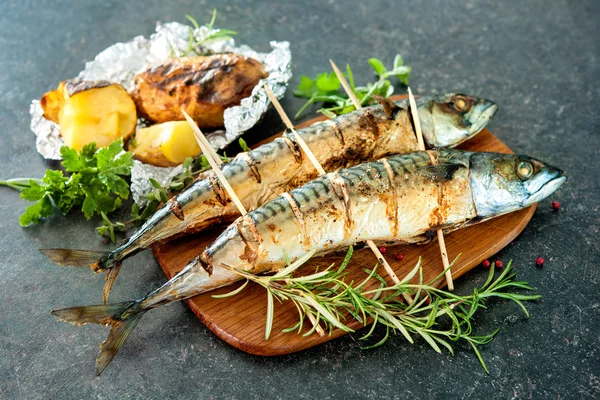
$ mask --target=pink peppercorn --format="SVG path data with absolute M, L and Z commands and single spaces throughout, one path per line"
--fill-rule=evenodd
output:
M 383 246 L 379 248 L 379 250 L 382 254 L 386 254 L 387 250 L 387 248 Z
M 401 253 L 400 253 L 396 255 L 395 259 L 398 261 L 402 261 L 404 259 L 404 255 Z
M 503 263 L 501 260 L 496 260 L 495 263 L 496 268 L 500 268 L 498 269 L 502 268 L 504 264 Z
M 485 268 L 489 268 L 491 266 L 491 262 L 487 259 L 482 262 L 482 266 Z
M 540 257 L 539 256 L 536 260 L 536 265 L 539 269 L 540 268 L 543 266 L 545 261 L 544 258 Z
M 553 211 L 556 211 L 560 210 L 561 205 L 560 204 L 558 201 L 552 201 L 552 207 Z

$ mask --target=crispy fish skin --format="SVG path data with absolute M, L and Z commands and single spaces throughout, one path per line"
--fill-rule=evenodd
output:
M 369 107 L 297 130 L 326 171 L 335 171 L 369 160 L 377 159 L 392 154 L 401 154 L 417 150 L 417 143 L 409 113 L 407 101 L 390 102 L 386 100 L 385 106 Z M 85 250 L 77 252 L 76 260 L 69 259 L 70 249 L 49 249 L 40 251 L 56 262 L 63 265 L 82 265 L 86 260 L 97 271 L 114 269 L 113 276 L 117 274 L 123 259 L 153 245 L 187 234 L 200 231 L 213 224 L 233 219 L 240 214 L 212 172 L 208 172 L 203 179 L 197 181 L 162 207 L 136 232 L 122 245 L 98 259 L 97 252 L 89 251 L 89 257 L 84 257 Z M 232 161 L 222 165 L 222 172 L 246 208 L 251 210 L 286 191 L 299 186 L 317 177 L 317 172 L 295 141 L 292 134 L 286 133 L 282 136 L 249 152 L 240 154 Z M 493 102 L 464 95 L 451 94 L 441 96 L 418 99 L 419 114 L 422 121 L 428 121 L 426 141 L 436 139 L 437 145 L 452 146 L 465 140 L 481 130 L 498 109 Z M 454 106 L 462 100 L 469 99 L 468 108 Z M 114 280 L 108 279 L 105 294 L 105 298 Z M 437 138 L 436 129 L 443 133 L 443 138 Z
M 454 150 L 442 150 L 434 153 L 437 163 L 433 165 L 427 152 L 397 155 L 325 175 L 268 202 L 235 221 L 183 271 L 144 302 L 148 307 L 167 301 L 177 300 L 179 296 L 191 296 L 226 285 L 237 279 L 235 273 L 220 266 L 224 264 L 255 273 L 277 270 L 286 265 L 286 257 L 291 262 L 311 251 L 320 256 L 368 239 L 378 243 L 417 243 L 429 240 L 427 233 L 442 229 L 447 232 L 527 207 L 554 193 L 566 179 L 562 171 L 526 156 L 491 153 L 478 153 Z M 522 164 L 532 167 L 530 176 L 518 175 Z
M 202 128 L 220 127 L 224 125 L 223 113 L 225 109 L 239 104 L 243 98 L 248 97 L 260 80 L 269 76 L 262 64 L 254 59 L 236 54 L 218 54 L 220 55 L 192 57 L 173 59 L 161 64 L 152 66 L 135 76 L 134 81 L 135 87 L 131 94 L 140 116 L 159 123 L 171 121 L 185 120 L 181 112 L 182 107 L 197 123 Z
M 145 312 L 160 305 L 187 298 L 228 284 L 243 278 L 227 266 L 255 273 L 274 271 L 313 251 L 320 255 L 369 239 L 379 243 L 417 242 L 424 240 L 427 232 L 442 229 L 446 232 L 531 205 L 554 192 L 566 179 L 560 170 L 525 156 L 443 150 L 434 154 L 438 161 L 434 166 L 427 152 L 398 155 L 328 174 L 280 196 L 239 218 L 194 260 L 169 281 L 140 300 L 109 305 L 76 307 L 52 311 L 59 319 L 75 324 L 94 323 L 111 325 L 111 332 L 101 348 L 97 361 L 97 375 L 101 372 L 117 353 L 131 331 Z
M 405 101 L 394 103 L 398 108 L 391 120 L 385 113 L 383 107 L 371 107 L 316 124 L 298 131 L 326 171 L 334 171 L 357 164 L 364 160 L 376 159 L 392 154 L 401 154 L 417 150 L 418 146 Z M 289 189 L 300 186 L 317 177 L 317 172 L 300 149 L 291 133 L 287 132 L 282 136 L 247 153 L 241 153 L 232 161 L 221 166 L 223 173 L 246 208 L 253 209 Z M 120 260 L 152 245 L 187 234 L 200 231 L 214 224 L 229 220 L 238 216 L 239 212 L 227 195 L 213 172 L 207 172 L 205 179 L 196 182 L 189 188 L 177 196 L 161 209 L 124 244 L 114 251 L 116 260 Z M 182 210 L 184 217 L 182 221 L 170 211 L 175 207 Z

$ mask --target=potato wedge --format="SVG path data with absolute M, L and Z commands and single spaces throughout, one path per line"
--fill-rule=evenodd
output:
M 192 130 L 187 121 L 171 121 L 137 130 L 133 138 L 129 143 L 128 150 L 133 153 L 135 158 L 143 162 L 162 167 L 175 166 L 181 164 L 188 157 L 195 157 L 201 154 L 201 150 L 196 141 Z
M 161 64 L 150 67 L 134 78 L 135 89 L 131 93 L 140 115 L 154 122 L 178 121 L 184 119 L 181 110 L 182 106 L 201 128 L 211 128 L 223 126 L 224 122 L 223 115 L 225 109 L 240 104 L 242 99 L 249 96 L 259 80 L 268 76 L 262 64 L 254 59 L 234 54 L 221 54 L 212 56 L 173 59 Z
M 94 142 L 100 147 L 107 146 L 119 138 L 126 140 L 133 134 L 137 123 L 135 104 L 126 91 L 121 85 L 103 81 L 85 81 L 77 79 L 69 81 L 61 82 L 56 90 L 46 93 L 40 101 L 46 118 L 59 124 L 61 135 L 66 145 L 78 150 L 88 143 Z

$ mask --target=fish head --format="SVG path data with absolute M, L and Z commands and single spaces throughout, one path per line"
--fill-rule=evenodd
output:
M 418 108 L 422 131 L 424 138 L 431 147 L 454 147 L 472 137 L 481 131 L 496 113 L 498 108 L 496 104 L 489 100 L 462 94 L 447 94 L 428 98 L 419 99 Z
M 472 153 L 470 160 L 470 177 L 474 203 L 478 216 L 483 218 L 497 216 L 528 207 L 544 199 L 556 191 L 567 179 L 562 170 L 530 157 L 522 155 L 490 153 Z

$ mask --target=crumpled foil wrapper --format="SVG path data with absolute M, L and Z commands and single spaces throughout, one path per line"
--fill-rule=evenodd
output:
M 149 193 L 154 189 L 149 180 L 149 178 L 153 178 L 163 186 L 167 186 L 176 176 L 184 171 L 183 165 L 170 168 L 159 167 L 143 163 L 137 160 L 134 160 L 134 165 L 132 169 L 130 190 L 131 190 L 133 196 L 134 202 L 140 206 L 144 206 L 148 204 L 150 200 L 145 195 Z
M 258 53 L 246 45 L 236 46 L 233 39 L 218 39 L 205 44 L 200 48 L 195 49 L 198 54 L 233 53 L 253 58 L 263 63 L 269 76 L 258 83 L 250 96 L 242 100 L 240 105 L 226 109 L 224 115 L 225 129 L 206 133 L 207 139 L 216 150 L 221 150 L 257 123 L 268 109 L 270 102 L 262 85 L 264 81 L 278 99 L 283 98 L 291 77 L 291 54 L 288 42 L 270 42 L 271 53 Z M 133 77 L 148 65 L 176 57 L 181 57 L 187 52 L 190 27 L 176 22 L 157 24 L 156 32 L 147 39 L 139 35 L 129 42 L 116 44 L 99 53 L 92 62 L 87 62 L 84 70 L 79 73 L 78 78 L 89 80 L 106 80 L 120 84 L 128 91 L 133 89 Z M 36 135 L 36 146 L 39 153 L 47 159 L 60 159 L 60 147 L 64 144 L 57 124 L 44 118 L 42 109 L 38 100 L 33 100 L 30 108 L 31 120 L 31 129 Z M 181 167 L 169 168 L 161 168 L 136 161 L 131 177 L 132 183 L 131 188 L 134 200 L 138 205 L 146 205 L 145 194 L 153 190 L 147 178 L 152 177 L 166 186 L 178 172 L 174 172 Z M 216 31 L 204 26 L 191 31 L 197 41 L 202 40 Z M 145 125 L 143 121 L 139 121 L 138 128 Z

